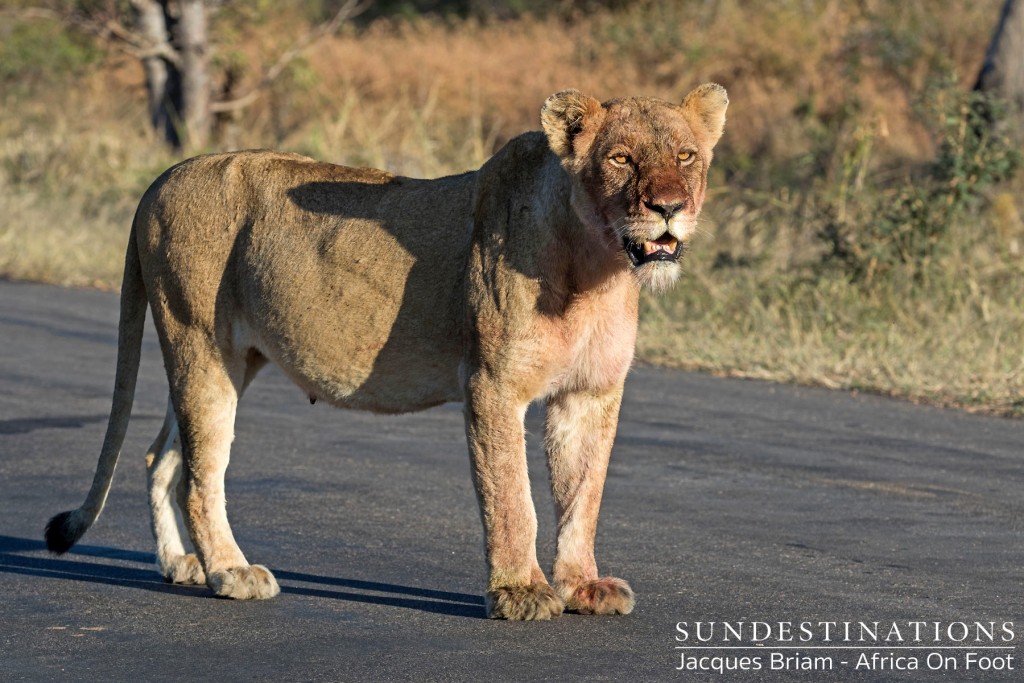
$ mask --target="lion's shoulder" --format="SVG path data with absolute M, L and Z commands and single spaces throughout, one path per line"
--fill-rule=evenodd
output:
M 481 171 L 489 171 L 495 169 L 517 170 L 535 168 L 542 164 L 545 160 L 554 158 L 544 134 L 539 131 L 531 131 L 519 135 L 511 139 L 481 167 Z
M 477 174 L 477 184 L 481 196 L 487 196 L 496 200 L 501 196 L 500 204 L 511 198 L 524 199 L 550 193 L 553 189 L 550 183 L 543 180 L 552 174 L 561 175 L 558 159 L 551 150 L 543 132 L 531 131 L 512 138 L 485 163 L 481 166 Z

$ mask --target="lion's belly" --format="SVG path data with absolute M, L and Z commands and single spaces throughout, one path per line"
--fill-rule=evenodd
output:
M 310 398 L 324 400 L 338 407 L 389 413 L 411 412 L 450 402 L 462 401 L 462 395 L 458 375 L 459 360 L 447 354 L 418 353 L 413 361 L 394 366 L 366 362 L 356 351 L 351 358 L 342 359 L 316 354 L 307 354 L 299 364 L 291 364 L 274 359 Z M 273 359 L 273 349 L 267 352 Z
M 359 227 L 360 238 L 333 235 L 327 244 L 291 244 L 288 251 L 277 251 L 274 244 L 254 241 L 243 257 L 243 299 L 254 347 L 281 367 L 305 392 L 338 406 L 384 412 L 406 412 L 463 399 L 457 369 L 463 358 L 461 326 L 461 280 L 459 264 L 448 259 L 432 259 L 428 253 L 417 253 L 369 224 Z

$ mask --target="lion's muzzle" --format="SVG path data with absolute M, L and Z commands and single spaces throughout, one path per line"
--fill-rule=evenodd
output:
M 684 247 L 683 243 L 666 231 L 664 234 L 654 240 L 642 241 L 635 241 L 627 237 L 623 239 L 624 248 L 632 263 L 636 267 L 652 262 L 663 261 L 676 262 L 682 254 Z

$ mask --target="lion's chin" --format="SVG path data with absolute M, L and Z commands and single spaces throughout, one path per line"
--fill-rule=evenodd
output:
M 634 267 L 633 272 L 640 284 L 658 294 L 668 291 L 677 281 L 681 273 L 682 269 L 678 261 L 663 260 L 648 262 Z

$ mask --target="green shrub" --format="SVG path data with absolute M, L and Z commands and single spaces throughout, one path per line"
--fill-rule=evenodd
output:
M 11 83 L 54 84 L 82 74 L 101 57 L 101 52 L 90 39 L 80 34 L 66 30 L 58 20 L 33 18 L 14 23 L 6 30 L 0 30 L 0 84 L 7 85 Z
M 977 210 L 988 188 L 1011 178 L 1021 162 L 1020 153 L 996 123 L 1004 111 L 999 103 L 980 93 L 961 91 L 951 79 L 931 89 L 926 98 L 926 114 L 938 144 L 937 159 L 918 177 L 912 177 L 891 189 L 863 185 L 873 135 L 869 132 L 859 136 L 844 156 L 840 182 L 825 207 L 827 218 L 820 235 L 827 248 L 826 259 L 840 265 L 852 277 L 869 281 L 878 273 L 902 266 L 919 277 L 948 242 L 948 234 L 955 225 Z

